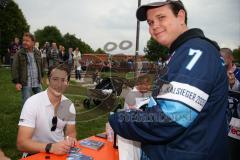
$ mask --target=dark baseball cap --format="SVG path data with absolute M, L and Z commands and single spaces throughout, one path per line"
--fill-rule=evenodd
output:
M 137 9 L 136 16 L 139 21 L 143 21 L 147 20 L 147 10 L 150 8 L 159 7 L 169 4 L 173 2 L 176 2 L 180 0 L 159 0 L 161 1 L 149 3 L 141 6 Z

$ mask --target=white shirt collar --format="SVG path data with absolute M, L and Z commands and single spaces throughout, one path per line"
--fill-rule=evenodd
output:
M 44 92 L 44 98 L 43 96 L 44 100 L 43 98 L 43 104 L 47 107 L 48 106 L 52 106 L 51 102 L 50 101 L 47 93 L 48 89 L 47 88 Z M 61 101 L 62 103 L 62 101 L 68 99 L 63 95 L 62 94 Z

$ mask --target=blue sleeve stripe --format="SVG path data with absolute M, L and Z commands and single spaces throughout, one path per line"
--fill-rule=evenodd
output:
M 157 103 L 152 96 L 151 98 L 150 96 L 148 104 L 148 108 L 149 108 L 153 107 L 157 105 Z
M 173 101 L 162 100 L 158 100 L 158 104 L 159 104 L 162 110 L 167 116 L 180 125 L 186 128 L 194 121 L 198 114 L 198 112 L 181 103 Z

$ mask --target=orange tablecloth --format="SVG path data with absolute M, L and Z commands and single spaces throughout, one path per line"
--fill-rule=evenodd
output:
M 113 148 L 113 143 L 110 142 L 105 139 L 93 136 L 88 138 L 99 141 L 104 142 L 105 144 L 101 149 L 96 151 L 96 150 L 86 148 L 79 145 L 80 146 L 76 146 L 80 148 L 81 148 L 80 152 L 86 155 L 90 156 L 94 158 L 94 160 L 119 160 L 118 151 L 118 150 Z M 49 156 L 50 158 L 50 160 L 66 160 L 67 155 L 59 156 L 52 154 L 43 153 L 40 153 L 33 155 L 26 158 L 20 159 L 23 160 L 43 160 L 47 159 L 44 157 Z

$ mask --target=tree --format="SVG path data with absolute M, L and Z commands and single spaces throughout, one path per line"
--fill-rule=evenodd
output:
M 239 64 L 240 64 L 240 45 L 238 49 L 234 49 L 233 51 L 234 61 Z
M 19 37 L 21 39 L 23 35 L 24 32 L 28 32 L 30 26 L 28 25 L 26 20 L 21 10 L 16 3 L 12 0 L 8 0 L 5 6 L 0 7 L 0 50 L 0 54 L 1 56 L 5 55 L 6 57 L 7 49 L 8 47 L 15 37 Z
M 63 44 L 64 40 L 59 29 L 55 26 L 46 26 L 42 29 L 38 29 L 38 30 L 34 32 L 35 38 L 36 36 L 36 41 L 38 41 L 41 47 L 42 46 L 43 46 L 45 42 L 50 42 L 50 43 L 54 42 L 58 44 L 59 46 L 59 44 Z
M 75 35 L 72 35 L 68 33 L 64 35 L 63 40 L 64 38 L 64 43 L 63 44 L 66 49 L 70 48 L 74 48 L 73 49 L 77 47 L 79 47 L 80 42 L 78 38 L 75 37 Z M 81 49 L 80 52 L 82 52 Z
M 100 48 L 98 48 L 95 52 L 95 53 L 100 54 L 106 54 L 106 52 Z
M 69 48 L 74 48 L 78 47 L 81 53 L 92 53 L 94 52 L 92 48 L 87 44 L 80 39 L 78 39 L 74 34 L 66 33 L 63 37 L 59 29 L 55 26 L 46 26 L 42 29 L 39 29 L 34 33 L 37 40 L 40 44 L 41 47 L 46 42 L 50 42 L 50 43 L 54 42 L 58 44 L 56 45 L 60 45 L 60 44 L 64 46 L 66 50 Z
M 161 57 L 164 60 L 166 60 L 168 56 L 168 48 L 165 47 L 160 45 L 159 43 L 152 38 L 151 37 L 149 41 L 148 39 L 147 45 L 144 49 L 144 51 L 146 54 L 146 56 L 145 56 L 148 60 L 153 61 L 159 61 L 157 60 Z
M 63 40 L 64 38 L 64 42 L 63 44 L 65 47 L 67 49 L 71 47 L 71 48 L 75 48 L 78 47 L 81 53 L 94 53 L 93 49 L 87 44 L 80 39 L 76 38 L 76 37 L 73 33 L 73 35 L 68 33 L 64 35 Z
M 89 46 L 91 45 L 89 45 L 80 39 L 78 40 L 80 40 L 80 44 L 79 49 L 81 52 L 82 53 L 94 53 L 94 50 Z

